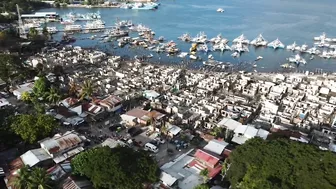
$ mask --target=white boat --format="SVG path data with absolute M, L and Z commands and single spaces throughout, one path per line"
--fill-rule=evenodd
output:
M 66 25 L 64 29 L 66 31 L 78 31 L 82 30 L 82 26 L 80 25 Z
M 330 44 L 325 42 L 326 41 L 322 40 L 318 42 L 313 43 L 315 44 L 313 45 L 317 45 L 317 46 L 322 48 L 327 47 L 327 48 L 330 47 Z
M 288 61 L 291 63 L 302 64 L 306 64 L 307 63 L 305 59 L 300 56 L 298 53 L 297 55 L 296 55 L 293 57 L 288 58 Z
M 319 56 L 322 58 L 329 59 L 333 56 L 332 55 L 331 53 L 327 51 L 323 51 L 321 55 Z
M 326 33 L 324 32 L 318 37 L 314 37 L 314 40 L 319 41 L 328 41 L 329 42 L 333 40 L 331 39 L 326 37 Z
M 213 45 L 213 51 L 218 51 L 218 50 L 222 52 L 226 51 L 227 50 L 231 51 L 232 50 L 230 46 L 226 44 L 222 43 L 218 44 Z
M 204 32 L 200 32 L 200 33 L 195 36 L 197 37 L 195 37 L 190 41 L 197 43 L 206 43 L 207 41 L 207 37 L 205 33 Z
M 286 64 L 282 64 L 281 67 L 287 69 L 291 69 L 295 67 L 287 63 Z
M 306 52 L 308 49 L 308 45 L 307 44 L 303 44 L 300 48 L 299 51 L 302 52 Z
M 310 58 L 310 60 L 313 60 L 314 59 L 314 55 L 313 54 Z
M 258 56 L 256 59 L 256 61 L 258 61 L 264 58 L 262 56 Z
M 177 38 L 185 42 L 188 42 L 192 40 L 191 36 L 187 33 L 186 33 L 181 36 Z
M 193 60 L 197 60 L 199 58 L 195 55 L 192 54 L 188 57 Z
M 88 22 L 84 25 L 84 29 L 90 29 L 88 30 L 93 29 L 105 29 L 105 24 L 104 22 L 100 20 L 95 20 L 97 21 Z
M 177 54 L 178 57 L 183 58 L 187 56 L 189 54 L 186 52 L 181 52 L 178 56 Z
M 259 34 L 259 36 L 253 40 L 252 40 L 250 44 L 256 46 L 266 46 L 268 42 L 266 41 L 262 35 L 263 34 Z
M 215 44 L 220 42 L 222 39 L 222 38 L 221 34 L 219 34 L 215 37 L 210 39 L 210 42 L 215 43 Z
M 62 20 L 61 19 L 60 24 L 67 25 L 75 23 L 74 22 L 74 20 L 68 19 L 64 19 L 66 20 Z
M 242 43 L 235 43 L 237 44 L 233 44 L 231 48 L 233 50 L 238 52 L 239 53 L 245 52 L 249 52 L 249 50 L 247 46 Z
M 236 52 L 232 53 L 231 56 L 235 58 L 240 57 L 240 53 Z
M 206 52 L 206 53 L 210 51 L 207 45 L 206 44 L 202 44 L 198 46 L 197 50 L 199 51 Z
M 245 34 L 243 34 L 239 36 L 233 40 L 233 43 L 237 43 L 248 44 L 249 42 L 249 40 L 243 35 Z
M 224 13 L 224 9 L 220 8 L 218 8 L 217 11 L 218 12 L 222 13 L 223 11 Z
M 278 38 L 277 39 L 271 42 L 266 46 L 271 47 L 274 49 L 280 48 L 284 48 L 285 46 Z
M 295 41 L 294 42 L 294 43 L 290 45 L 289 45 L 285 48 L 288 50 L 295 51 L 299 46 L 298 47 Z
M 308 53 L 314 55 L 320 54 L 321 52 L 322 51 L 318 50 L 315 46 L 311 48 L 306 51 Z
M 209 56 L 208 54 L 208 59 L 211 60 L 215 59 L 214 58 L 212 54 L 210 54 Z

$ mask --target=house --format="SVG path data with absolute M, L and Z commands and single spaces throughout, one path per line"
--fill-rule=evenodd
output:
M 80 177 L 69 177 L 64 181 L 63 186 L 62 188 L 65 189 L 94 189 L 94 188 L 91 182 L 88 180 L 84 178 Z
M 167 128 L 168 130 L 168 135 L 172 138 L 178 135 L 182 129 L 180 127 L 170 124 L 169 124 Z
M 233 131 L 234 130 L 238 127 L 243 125 L 242 124 L 242 123 L 239 122 L 232 119 L 227 118 L 223 118 L 217 125 L 220 127 L 222 127 Z
M 212 140 L 210 140 L 208 144 L 204 147 L 204 149 L 212 152 L 218 155 L 222 156 L 224 152 L 224 150 L 228 144 L 227 142 L 214 139 Z
M 82 110 L 86 112 L 87 115 L 91 116 L 92 119 L 95 120 L 103 119 L 105 116 L 107 112 L 106 112 L 102 106 L 96 105 L 92 103 L 84 103 L 86 104 L 82 104 Z
M 54 137 L 45 139 L 44 140 L 39 142 L 42 149 L 43 148 L 52 158 L 55 163 L 59 163 L 64 161 L 71 157 L 72 157 L 81 152 L 84 151 L 83 145 L 86 140 L 87 139 L 83 136 L 79 136 L 76 132 L 72 131 L 68 131 L 62 135 L 57 133 Z
M 29 167 L 33 167 L 39 165 L 41 166 L 41 164 L 50 164 L 50 159 L 52 163 L 52 158 L 44 149 L 40 148 L 36 149 L 30 150 L 20 156 L 21 159 L 24 164 L 24 165 L 28 165 Z
M 119 140 L 117 140 L 110 138 L 108 138 L 100 145 L 104 147 L 105 146 L 107 146 L 111 148 L 111 149 L 114 148 L 118 147 L 119 146 L 126 146 L 126 143 L 123 142 Z
M 99 105 L 107 109 L 108 112 L 115 112 L 121 110 L 122 104 L 123 99 L 117 96 L 111 95 L 108 96 L 108 97 L 104 99 L 99 102 Z
M 178 188 L 183 189 L 193 189 L 198 185 L 203 183 L 203 179 L 202 178 L 199 174 L 198 170 L 188 166 L 188 164 L 194 160 L 194 157 L 193 157 L 189 155 L 193 150 L 193 149 L 171 161 L 165 164 L 160 168 L 165 174 L 162 174 L 160 179 L 168 188 L 170 184 L 173 188 L 176 184 Z M 177 180 L 177 185 L 175 180 L 175 179 Z
M 188 166 L 198 170 L 199 172 L 205 169 L 207 169 L 209 173 L 208 172 L 208 177 L 209 179 L 213 178 L 220 172 L 222 167 L 221 162 L 220 162 L 223 158 L 208 151 L 203 149 L 198 149 L 195 154 L 194 157 L 196 158 L 191 162 L 188 165 Z
M 149 122 L 151 118 L 148 116 L 146 115 L 150 112 L 137 108 L 135 108 L 129 111 L 124 114 L 121 115 L 122 120 L 128 125 L 133 126 L 137 124 L 138 123 L 145 125 Z
M 10 105 L 10 103 L 8 102 L 9 101 L 4 98 L 0 98 L 0 108 L 6 106 Z
M 20 85 L 14 90 L 13 89 L 13 93 L 12 91 L 13 95 L 17 97 L 17 99 L 21 99 L 21 95 L 26 92 L 31 93 L 33 90 L 34 84 L 32 83 L 27 83 Z
M 153 90 L 145 90 L 143 93 L 144 97 L 150 100 L 153 100 L 159 97 L 160 95 L 160 94 Z
M 61 105 L 67 108 L 71 107 L 77 104 L 78 102 L 79 104 L 79 99 L 71 97 L 69 97 L 65 99 L 61 101 L 60 101 L 59 105 Z
M 234 136 L 232 140 L 232 142 L 239 144 L 243 144 L 244 143 L 249 139 L 256 137 L 260 137 L 261 138 L 266 139 L 269 133 L 268 131 L 261 129 L 257 129 L 252 126 L 244 125 L 242 125 L 238 127 L 234 130 Z

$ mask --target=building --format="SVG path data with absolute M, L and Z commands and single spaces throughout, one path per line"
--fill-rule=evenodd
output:
M 127 125 L 132 126 L 136 125 L 137 123 L 145 125 L 149 122 L 151 118 L 148 116 L 146 115 L 150 112 L 137 108 L 135 108 L 129 111 L 124 114 L 121 115 L 122 120 L 123 120 Z
M 227 142 L 214 139 L 212 140 L 210 140 L 208 144 L 204 147 L 204 149 L 212 152 L 218 155 L 222 156 L 226 147 L 229 145 Z
M 21 95 L 26 92 L 31 93 L 33 90 L 34 84 L 32 83 L 27 83 L 20 85 L 14 90 L 13 89 L 13 93 L 12 91 L 13 95 L 17 97 L 17 99 L 21 99 Z
M 266 139 L 269 133 L 268 131 L 261 129 L 257 129 L 252 126 L 244 125 L 242 125 L 238 127 L 234 130 L 234 136 L 232 140 L 232 142 L 239 144 L 243 144 L 244 143 L 248 140 L 255 137 L 259 137 L 265 139 Z
M 119 97 L 112 95 L 108 96 L 108 97 L 104 99 L 99 102 L 99 105 L 107 109 L 108 112 L 116 112 L 121 110 L 122 104 L 123 99 Z
M 41 148 L 43 148 L 53 159 L 54 163 L 59 163 L 64 161 L 71 157 L 72 157 L 81 152 L 84 151 L 83 145 L 86 140 L 85 136 L 80 136 L 76 133 L 73 131 L 68 131 L 62 135 L 57 133 L 54 137 L 45 139 L 42 141 L 40 141 Z

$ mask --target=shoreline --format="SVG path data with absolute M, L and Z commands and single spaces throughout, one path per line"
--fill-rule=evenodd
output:
M 119 5 L 89 5 L 73 4 L 69 4 L 71 5 L 68 5 L 65 7 L 62 8 L 118 8 L 121 6 Z

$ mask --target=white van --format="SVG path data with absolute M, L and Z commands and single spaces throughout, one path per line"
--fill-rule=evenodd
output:
M 146 143 L 145 146 L 145 150 L 150 150 L 152 152 L 156 153 L 160 150 L 157 148 L 158 147 L 150 143 Z

